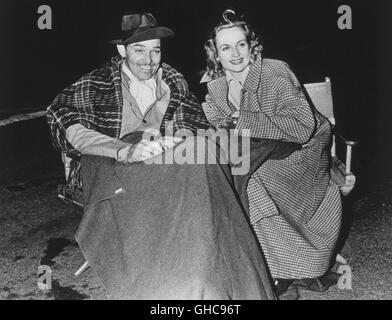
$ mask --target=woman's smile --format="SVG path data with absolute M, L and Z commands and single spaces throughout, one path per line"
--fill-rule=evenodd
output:
M 238 65 L 242 63 L 244 59 L 243 58 L 240 58 L 236 59 L 230 60 L 230 63 L 236 65 Z

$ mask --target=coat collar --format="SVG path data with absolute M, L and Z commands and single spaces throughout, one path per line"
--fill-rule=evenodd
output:
M 259 54 L 256 59 L 256 60 L 251 66 L 243 87 L 246 91 L 252 92 L 256 92 L 258 89 L 260 84 L 263 60 L 261 54 Z
M 249 72 L 250 66 L 248 66 L 243 70 L 239 76 L 239 78 L 241 79 L 237 80 L 230 71 L 226 71 L 226 79 L 229 84 L 230 84 L 231 81 L 236 81 L 242 86 L 245 82 L 246 79 Z
M 217 104 L 221 111 L 227 115 L 228 115 L 232 114 L 235 110 L 228 101 L 228 89 L 229 89 L 227 81 L 225 76 L 222 76 L 207 83 L 208 88 L 210 93 L 214 95 L 214 100 Z

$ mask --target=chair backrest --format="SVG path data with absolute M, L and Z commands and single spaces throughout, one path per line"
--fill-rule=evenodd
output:
M 324 82 L 313 83 L 303 84 L 309 96 L 317 110 L 323 115 L 335 126 L 335 121 L 333 109 L 333 102 L 331 84 L 330 78 L 326 77 Z
M 316 109 L 329 120 L 332 125 L 336 125 L 333 109 L 333 103 L 331 83 L 330 78 L 326 77 L 324 82 L 313 83 L 303 84 L 306 90 Z M 336 157 L 336 144 L 335 137 L 333 134 L 332 139 L 331 153 L 332 157 Z
M 346 162 L 344 165 L 336 156 L 336 144 L 335 133 L 332 137 L 331 154 L 332 158 L 331 179 L 338 184 L 342 193 L 346 195 L 354 188 L 355 182 L 355 175 L 351 173 L 351 147 L 356 144 L 351 141 L 345 141 L 347 146 L 346 157 Z M 333 109 L 333 102 L 330 78 L 326 77 L 324 82 L 304 84 L 304 87 L 308 94 L 315 108 L 330 121 L 332 125 L 336 125 Z

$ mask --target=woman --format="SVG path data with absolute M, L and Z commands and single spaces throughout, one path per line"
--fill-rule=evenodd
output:
M 205 46 L 207 57 L 207 71 L 202 80 L 208 81 L 208 92 L 203 108 L 209 122 L 217 128 L 235 126 L 235 130 L 240 134 L 245 134 L 244 128 L 250 130 L 251 137 L 273 139 L 298 143 L 303 147 L 283 160 L 268 160 L 251 176 L 247 189 L 249 203 L 250 219 L 261 246 L 274 279 L 289 279 L 286 283 L 294 279 L 315 278 L 323 275 L 327 272 L 340 227 L 341 219 L 341 205 L 338 187 L 330 181 L 329 170 L 329 149 L 331 134 L 330 123 L 316 111 L 312 111 L 298 81 L 286 63 L 277 60 L 265 59 L 261 55 L 262 49 L 255 34 L 247 23 L 235 17 L 235 13 L 227 9 L 223 15 L 223 21 L 214 28 Z

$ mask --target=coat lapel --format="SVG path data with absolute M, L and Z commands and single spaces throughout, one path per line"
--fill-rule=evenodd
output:
M 213 96 L 218 108 L 225 114 L 228 116 L 232 114 L 235 110 L 236 111 L 235 107 L 228 103 L 228 85 L 225 76 L 218 78 L 211 81 L 207 84 L 210 93 L 213 93 Z
M 245 103 L 243 104 L 242 108 L 249 111 L 256 112 L 260 111 L 260 105 L 261 103 L 260 98 L 257 97 L 260 85 L 261 85 L 261 80 L 262 64 L 263 60 L 261 54 L 259 54 L 255 62 L 251 66 L 243 87 Z
M 241 107 L 242 109 L 254 112 L 260 112 L 260 97 L 258 97 L 258 93 L 261 82 L 261 76 L 263 60 L 261 54 L 260 54 L 252 65 L 246 78 L 243 88 L 244 95 Z M 228 102 L 228 85 L 225 76 L 218 78 L 211 81 L 207 84 L 209 91 L 213 96 L 216 103 L 221 112 L 227 115 L 231 115 L 237 109 Z

